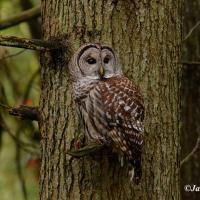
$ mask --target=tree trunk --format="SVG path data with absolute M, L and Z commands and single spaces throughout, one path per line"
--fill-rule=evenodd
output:
M 48 40 L 57 37 L 66 37 L 71 46 L 67 55 L 60 52 L 42 52 L 41 57 L 41 83 L 42 87 L 41 91 L 40 108 L 42 115 L 42 119 L 40 123 L 42 155 L 42 161 L 40 183 L 40 194 L 42 200 L 50 199 L 55 200 L 64 199 L 69 200 L 86 200 L 90 199 L 117 200 L 139 199 L 144 200 L 173 199 L 178 200 L 180 196 L 179 191 L 179 115 L 180 111 L 179 86 L 180 70 L 181 18 L 181 0 L 151 1 L 142 0 L 138 1 L 109 0 L 71 1 L 64 0 L 60 1 L 56 0 L 47 1 L 42 0 L 42 26 L 44 38 Z M 126 166 L 121 168 L 116 156 L 105 150 L 98 152 L 94 155 L 78 159 L 72 157 L 67 154 L 68 150 L 73 147 L 76 136 L 80 133 L 80 129 L 72 98 L 67 66 L 68 56 L 82 44 L 88 42 L 96 42 L 108 44 L 114 48 L 118 54 L 125 73 L 130 78 L 138 84 L 144 96 L 146 108 L 145 131 L 146 138 L 143 159 L 143 177 L 141 183 L 137 186 L 130 184 Z

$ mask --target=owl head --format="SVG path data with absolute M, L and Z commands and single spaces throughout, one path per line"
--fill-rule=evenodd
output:
M 90 43 L 82 46 L 75 53 L 72 58 L 69 64 L 69 70 L 73 81 L 77 81 L 82 79 L 97 80 L 105 79 L 116 76 L 121 75 L 122 75 L 122 71 L 115 54 L 111 47 L 103 45 Z

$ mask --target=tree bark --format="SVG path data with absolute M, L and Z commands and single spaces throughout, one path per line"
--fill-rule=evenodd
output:
M 180 114 L 179 81 L 181 68 L 180 63 L 181 29 L 181 0 L 155 1 L 157 0 L 147 1 L 143 0 L 137 1 L 110 0 L 106 1 L 102 0 L 81 1 L 53 0 L 48 1 L 42 0 L 42 27 L 44 39 L 48 40 L 57 37 L 67 37 L 71 47 L 68 52 L 42 52 L 41 57 L 41 93 L 40 106 L 41 116 L 40 129 L 42 137 L 41 143 L 42 153 L 42 162 L 40 180 L 40 195 L 42 200 L 50 199 L 82 200 L 94 199 L 115 200 L 122 200 L 139 199 L 144 200 L 173 199 L 177 200 L 180 198 L 179 187 L 179 126 Z M 137 186 L 130 184 L 126 165 L 122 168 L 116 156 L 105 149 L 92 155 L 77 159 L 68 155 L 67 151 L 73 147 L 77 136 L 81 131 L 75 110 L 67 68 L 68 58 L 80 45 L 87 42 L 98 42 L 111 45 L 117 52 L 126 75 L 137 83 L 144 95 L 146 108 L 145 129 L 146 138 L 143 159 L 143 177 L 141 183 Z

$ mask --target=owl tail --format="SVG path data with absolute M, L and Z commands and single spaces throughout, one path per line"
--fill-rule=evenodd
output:
M 129 171 L 130 181 L 137 185 L 138 185 L 142 176 L 142 170 L 141 161 L 141 157 L 138 159 L 130 159 L 129 162 Z

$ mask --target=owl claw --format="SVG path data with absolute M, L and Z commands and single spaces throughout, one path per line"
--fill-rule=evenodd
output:
M 82 141 L 78 140 L 74 143 L 74 148 L 78 150 L 79 149 L 81 148 L 81 142 Z
M 84 142 L 85 140 L 84 135 L 80 134 L 77 138 L 76 137 L 73 143 L 74 149 L 77 150 L 82 149 L 80 148 L 84 147 Z
M 134 173 L 134 168 L 133 168 L 129 171 L 130 181 L 133 182 L 135 171 Z

